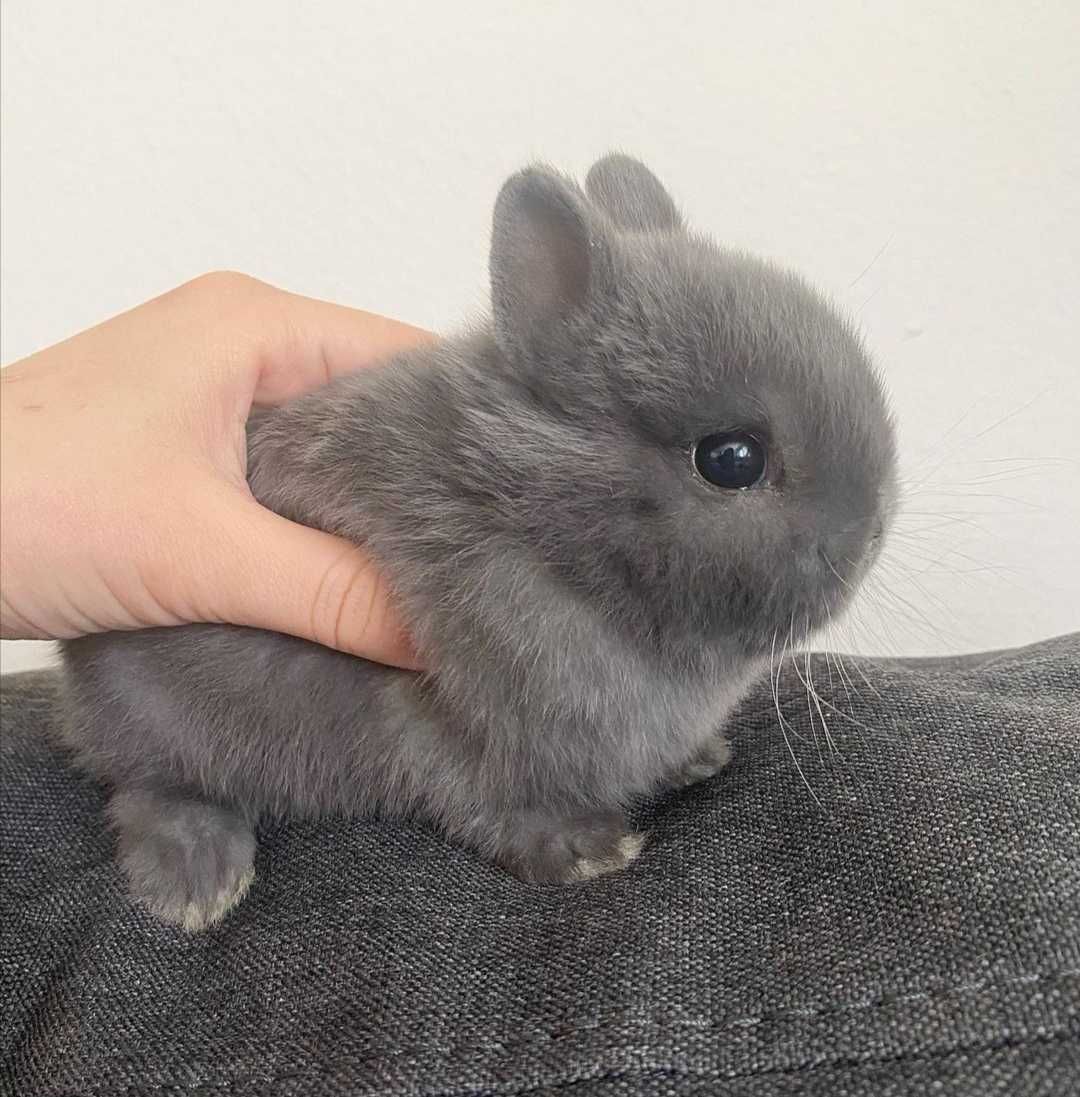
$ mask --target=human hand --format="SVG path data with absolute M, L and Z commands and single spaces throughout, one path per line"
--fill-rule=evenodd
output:
M 426 332 L 382 317 L 294 295 L 238 274 L 218 273 L 205 276 L 0 371 L 0 495 L 4 528 L 0 545 L 0 633 L 5 638 L 60 639 L 95 632 L 203 622 L 225 622 L 286 632 L 378 661 L 412 667 L 415 658 L 382 578 L 361 550 L 339 538 L 287 521 L 258 504 L 247 487 L 245 422 L 252 407 L 279 404 L 340 375 L 432 338 Z

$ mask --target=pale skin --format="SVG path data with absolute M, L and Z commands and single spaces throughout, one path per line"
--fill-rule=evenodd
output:
M 361 550 L 343 540 L 285 520 L 256 503 L 245 482 L 245 422 L 252 408 L 286 402 L 344 372 L 365 368 L 433 337 L 422 330 L 380 316 L 294 295 L 245 276 L 226 272 L 206 275 L 0 371 L 0 632 L 5 639 L 66 639 L 93 632 L 221 621 L 284 632 L 388 664 L 415 667 L 416 659 L 381 575 Z

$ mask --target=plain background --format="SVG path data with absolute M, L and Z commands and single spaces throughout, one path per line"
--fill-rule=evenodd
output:
M 800 268 L 857 316 L 892 388 L 910 492 L 883 569 L 837 644 L 873 653 L 934 653 L 1011 646 L 1080 627 L 1080 344 L 1076 315 L 1080 292 L 1080 3 L 995 2 L 637 3 L 627 2 L 457 3 L 71 2 L 3 0 L 2 354 L 6 364 L 211 268 L 237 268 L 284 286 L 446 330 L 483 308 L 490 206 L 504 176 L 536 157 L 578 174 L 612 146 L 639 154 L 662 176 L 697 228 Z M 47 659 L 48 645 L 4 644 L 5 671 Z

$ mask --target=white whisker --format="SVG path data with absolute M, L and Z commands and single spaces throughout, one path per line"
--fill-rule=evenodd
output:
M 782 713 L 779 701 L 779 684 L 782 672 L 783 660 L 788 646 L 786 642 L 781 652 L 780 661 L 777 667 L 775 676 L 772 681 L 774 705 L 780 725 L 786 747 L 791 758 L 804 785 L 817 806 L 824 811 L 824 806 L 814 791 L 806 777 L 791 743 L 788 733 L 787 722 Z M 773 656 L 775 654 L 776 635 L 774 631 L 773 644 Z

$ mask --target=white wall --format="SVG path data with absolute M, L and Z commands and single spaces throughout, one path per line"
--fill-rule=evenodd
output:
M 635 151 L 660 173 L 699 227 L 802 268 L 856 313 L 887 372 L 901 422 L 904 461 L 918 488 L 884 574 L 892 593 L 866 599 L 851 647 L 890 652 L 934 652 L 1013 645 L 1080 627 L 1080 375 L 1078 325 L 1080 230 L 1080 3 L 881 3 L 597 3 L 323 3 L 6 0 L 3 7 L 3 362 L 9 362 L 209 268 L 235 267 L 292 288 L 444 329 L 482 304 L 489 207 L 504 175 L 535 156 L 580 173 L 609 146 Z M 41 659 L 41 648 L 4 646 L 5 670 Z

